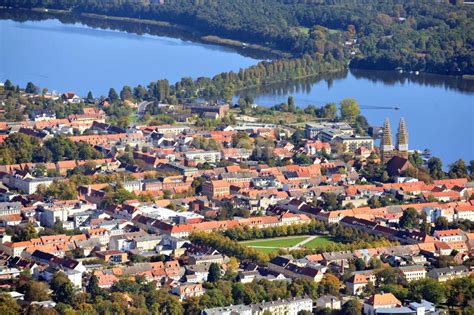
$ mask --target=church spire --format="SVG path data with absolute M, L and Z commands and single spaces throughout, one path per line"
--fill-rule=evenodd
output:
M 380 151 L 381 151 L 382 159 L 385 161 L 389 160 L 391 157 L 393 149 L 392 139 L 392 135 L 391 131 L 390 122 L 388 118 L 385 119 L 383 130 L 383 135 L 382 137 Z
M 397 136 L 397 146 L 398 154 L 402 157 L 407 158 L 408 156 L 408 135 L 404 119 L 402 118 L 401 117 L 399 124 Z

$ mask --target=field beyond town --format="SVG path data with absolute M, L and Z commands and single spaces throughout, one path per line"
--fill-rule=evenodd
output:
M 306 235 L 302 236 L 281 237 L 265 239 L 261 239 L 239 242 L 245 245 L 262 251 L 268 253 L 276 251 L 280 249 L 284 249 L 291 250 L 307 248 L 309 249 L 322 248 L 326 247 L 328 245 L 335 243 L 332 238 L 327 236 L 313 235 Z

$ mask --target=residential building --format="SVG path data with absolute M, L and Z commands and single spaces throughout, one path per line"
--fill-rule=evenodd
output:
M 319 308 L 325 308 L 333 310 L 340 310 L 341 308 L 341 303 L 340 299 L 334 296 L 330 295 L 326 295 L 319 297 L 316 301 L 316 307 Z
M 219 151 L 190 151 L 185 153 L 185 158 L 188 165 L 195 165 L 205 163 L 216 163 L 220 161 L 221 159 L 221 152 Z
M 351 153 L 353 153 L 358 149 L 362 147 L 366 148 L 368 150 L 372 151 L 374 147 L 374 141 L 372 137 L 366 136 L 362 136 L 350 135 L 352 136 L 340 135 L 342 136 L 338 136 L 334 139 L 334 143 L 337 143 L 342 144 L 344 152 Z
M 313 301 L 309 298 L 294 298 L 292 299 L 288 299 L 273 301 L 263 302 L 246 306 L 244 305 L 239 305 L 206 309 L 201 313 L 204 315 L 219 315 L 223 314 L 228 315 L 238 314 L 243 315 L 261 315 L 269 313 L 273 315 L 297 315 L 298 313 L 303 311 L 312 312 L 313 306 Z
M 64 101 L 64 102 L 76 104 L 81 102 L 81 98 L 73 92 L 65 92 L 67 93 L 63 93 L 62 98 Z
M 415 280 L 419 280 L 425 278 L 427 273 L 425 267 L 417 265 L 413 265 L 415 266 L 406 266 L 398 267 L 398 268 L 404 275 L 408 282 L 414 281 Z
M 185 284 L 180 284 L 172 288 L 171 292 L 179 297 L 181 301 L 188 298 L 193 297 L 197 297 L 201 296 L 205 293 L 205 289 L 203 288 L 202 284 L 198 283 L 183 283 Z
M 202 184 L 202 194 L 210 198 L 219 198 L 224 197 L 230 195 L 230 183 L 225 180 L 210 180 L 212 181 L 207 181 Z
M 440 282 L 445 282 L 445 281 L 457 278 L 462 277 L 468 276 L 470 274 L 469 269 L 468 267 L 461 265 L 459 266 L 453 266 L 442 268 L 437 268 L 433 269 L 428 272 L 428 276 Z
M 363 293 L 366 286 L 369 282 L 375 285 L 376 278 L 373 272 L 371 271 L 367 271 L 369 272 L 355 272 L 349 279 L 346 283 L 346 286 L 351 294 L 354 295 L 359 295 Z
M 365 315 L 376 315 L 378 310 L 385 309 L 401 307 L 402 305 L 401 301 L 396 298 L 392 293 L 383 293 L 381 294 L 375 294 L 368 298 L 364 303 L 363 307 L 363 311 Z
M 443 242 L 455 242 L 462 241 L 463 239 L 463 232 L 459 229 L 453 229 L 449 230 L 436 230 L 433 235 L 434 237 Z
M 102 259 L 107 263 L 124 263 L 128 261 L 128 254 L 125 252 L 117 250 L 108 250 L 106 251 L 99 251 L 95 253 L 97 257 Z
M 347 135 L 349 136 L 354 134 L 354 130 L 348 123 L 342 122 L 321 122 L 317 123 L 307 123 L 305 126 L 305 137 L 308 139 L 318 139 L 324 142 L 331 142 L 335 137 L 343 135 Z
M 35 177 L 28 173 L 24 172 L 18 172 L 14 175 L 6 174 L 2 179 L 3 184 L 9 187 L 20 190 L 27 194 L 34 194 L 37 190 L 40 185 L 47 187 L 52 184 L 55 178 L 45 177 Z

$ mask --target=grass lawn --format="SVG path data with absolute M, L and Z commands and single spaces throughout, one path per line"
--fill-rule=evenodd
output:
M 261 239 L 239 242 L 242 244 L 253 248 L 266 253 L 276 252 L 279 248 L 284 248 L 288 249 L 314 236 L 305 235 L 303 236 L 297 236 L 281 237 L 266 239 Z M 306 248 L 310 249 L 319 248 L 323 248 L 330 244 L 336 243 L 328 236 L 316 236 L 315 238 L 299 246 L 299 248 Z
M 336 243 L 330 238 L 332 237 L 323 236 L 319 236 L 314 239 L 308 242 L 303 245 L 304 247 L 312 249 L 320 247 L 324 247 L 330 244 Z
M 277 238 L 267 239 L 263 239 L 248 241 L 240 242 L 243 244 L 250 247 L 268 247 L 271 249 L 275 249 L 295 246 L 297 244 L 303 241 L 309 237 L 307 236 L 295 236 L 291 237 Z
M 274 247 L 276 248 L 270 247 L 272 248 L 267 248 L 251 247 L 250 245 L 250 248 L 252 248 L 260 252 L 266 253 L 269 254 L 275 252 L 277 252 L 279 248 Z

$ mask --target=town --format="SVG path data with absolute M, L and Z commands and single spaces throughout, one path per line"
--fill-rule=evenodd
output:
M 440 159 L 409 147 L 411 121 L 393 121 L 389 111 L 382 127 L 369 125 L 354 98 L 316 108 L 298 109 L 290 96 L 288 102 L 268 109 L 255 105 L 249 96 L 237 100 L 180 102 L 167 96 L 167 85 L 131 88 L 126 86 L 119 94 L 112 88 L 107 98 L 81 97 L 72 92 L 53 93 L 30 84 L 23 90 L 8 80 L 0 86 L 0 302 L 0 314 L 264 314 L 403 314 L 474 313 L 474 161 L 457 160 L 445 168 Z

